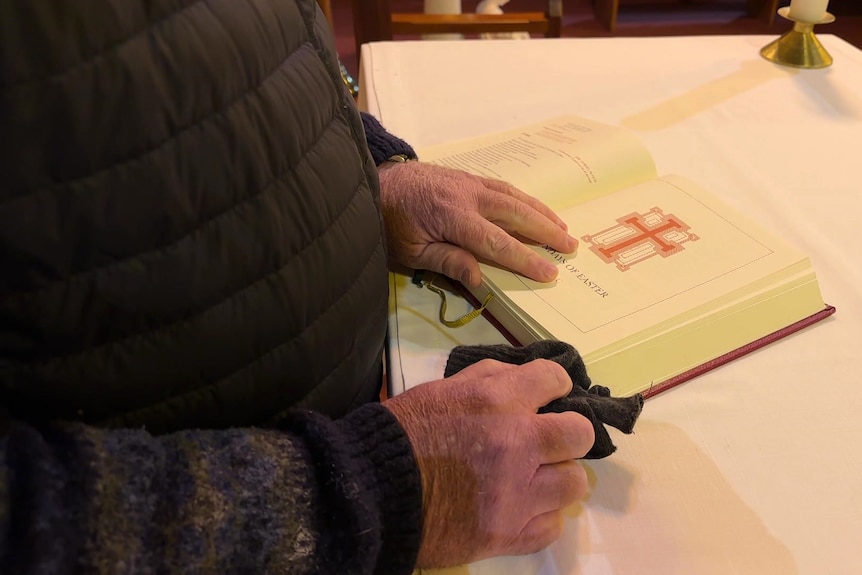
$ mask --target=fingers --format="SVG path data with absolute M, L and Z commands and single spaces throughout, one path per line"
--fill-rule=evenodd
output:
M 511 234 L 517 234 L 539 243 L 548 245 L 562 253 L 570 253 L 576 250 L 578 244 L 577 240 L 568 234 L 565 225 L 559 217 L 545 205 L 520 191 L 514 190 L 511 195 L 498 193 L 494 194 L 477 194 L 478 209 L 481 214 Z
M 538 409 L 554 400 L 567 395 L 573 389 L 573 383 L 564 368 L 556 362 L 544 359 L 537 359 L 521 365 L 517 365 L 492 359 L 484 359 L 466 367 L 448 379 L 466 379 L 476 382 L 488 378 L 494 378 L 481 384 L 502 394 L 505 400 L 500 402 L 507 405 L 516 405 L 528 413 L 537 414 Z M 567 419 L 556 417 L 568 414 L 546 413 L 540 416 L 547 419 L 547 423 L 541 424 L 550 431 L 552 427 L 558 429 L 565 427 Z
M 514 555 L 522 555 L 538 552 L 560 538 L 563 531 L 563 516 L 561 510 L 554 510 L 532 518 L 522 530 L 516 542 L 509 548 L 505 550 L 505 554 Z
M 595 444 L 595 429 L 589 419 L 576 412 L 548 413 L 536 414 L 539 408 L 554 400 L 567 395 L 574 385 L 563 367 L 552 361 L 541 359 L 517 366 L 494 360 L 486 359 L 469 366 L 450 378 L 462 378 L 472 380 L 491 378 L 490 388 L 502 392 L 500 405 L 519 406 L 535 416 L 530 419 L 529 426 L 532 442 L 531 453 L 535 454 L 540 465 L 553 464 L 583 458 Z
M 592 447 L 595 441 L 595 431 L 591 422 L 583 415 L 573 412 L 547 413 L 536 416 L 534 424 L 539 462 L 544 465 L 568 461 L 584 457 Z
M 466 379 L 471 380 L 478 379 L 482 379 L 486 377 L 495 376 L 503 372 L 513 369 L 514 365 L 493 359 L 484 359 L 466 367 L 457 373 L 447 379 Z
M 534 209 L 552 221 L 559 227 L 564 230 L 568 229 L 567 224 L 549 207 L 539 200 L 525 193 L 514 186 L 506 182 L 489 178 L 480 178 L 486 187 L 494 191 L 507 195 L 527 204 Z
M 481 282 L 481 271 L 477 260 L 468 250 L 449 243 L 438 242 L 427 245 L 421 254 L 417 259 L 415 267 L 441 273 L 470 287 L 477 287 Z
M 539 408 L 556 399 L 565 396 L 572 390 L 573 386 L 571 379 L 563 367 L 559 364 L 550 360 L 538 359 L 522 365 L 513 367 L 498 384 L 505 386 L 512 397 L 532 413 L 536 413 Z
M 477 287 L 481 281 L 480 260 L 492 262 L 536 281 L 550 282 L 559 275 L 556 262 L 525 245 L 519 238 L 545 244 L 562 253 L 570 253 L 576 249 L 578 241 L 569 236 L 561 219 L 543 203 L 504 182 L 471 176 L 461 184 L 467 187 L 458 191 L 461 203 L 440 201 L 431 217 L 436 223 L 420 242 L 418 252 L 411 256 L 410 266 L 438 271 L 471 287 Z
M 478 213 L 466 213 L 463 218 L 453 222 L 447 239 L 450 243 L 462 246 L 480 258 L 493 262 L 536 281 L 545 282 L 551 281 L 559 274 L 556 265 L 544 258 L 501 228 Z
M 460 223 L 453 224 L 452 231 L 447 238 L 451 243 L 438 242 L 427 245 L 413 263 L 414 267 L 439 272 L 470 287 L 476 287 L 480 284 L 482 276 L 478 261 L 473 254 L 537 281 L 544 282 L 552 281 L 559 273 L 556 265 L 546 260 L 497 226 L 477 214 L 464 215 Z
M 561 510 L 584 498 L 588 492 L 588 481 L 586 473 L 581 464 L 575 461 L 568 461 L 560 463 L 542 466 L 537 470 L 530 487 L 530 492 L 535 498 L 533 502 L 533 511 L 535 515 L 541 515 L 551 511 Z
M 525 554 L 534 553 L 543 549 L 561 537 L 564 523 L 562 510 L 583 499 L 588 494 L 588 479 L 585 471 L 579 463 L 572 461 L 542 466 L 535 475 L 529 490 L 537 497 L 533 509 L 536 515 L 529 520 L 516 539 L 503 553 L 510 554 Z

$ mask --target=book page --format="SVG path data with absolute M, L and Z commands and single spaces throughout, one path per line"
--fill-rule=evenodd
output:
M 781 282 L 810 267 L 804 255 L 735 212 L 688 180 L 674 176 L 647 182 L 560 212 L 570 229 L 581 241 L 577 255 L 566 255 L 541 247 L 533 248 L 560 269 L 557 281 L 546 285 L 491 266 L 482 266 L 488 280 L 506 293 L 512 304 L 556 337 L 570 342 L 585 354 L 611 344 L 626 345 L 626 338 L 650 330 L 657 332 L 750 293 Z
M 527 193 L 541 200 L 554 210 L 558 211 L 617 189 L 621 189 L 657 176 L 652 158 L 647 149 L 634 135 L 623 129 L 571 116 L 566 116 L 510 131 L 424 149 L 418 151 L 420 159 L 427 162 L 459 169 L 482 176 L 507 181 Z

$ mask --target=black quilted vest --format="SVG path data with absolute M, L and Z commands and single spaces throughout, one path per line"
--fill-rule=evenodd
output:
M 217 427 L 266 424 L 291 407 L 311 408 L 336 416 L 373 397 L 379 388 L 387 302 L 386 266 L 375 169 L 364 140 L 360 119 L 339 78 L 332 39 L 314 0 L 11 0 L 0 3 L 0 392 L 12 414 L 33 420 L 74 419 L 108 426 L 142 426 L 158 433 L 186 427 Z

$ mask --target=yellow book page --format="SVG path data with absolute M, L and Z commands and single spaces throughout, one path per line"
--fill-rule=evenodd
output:
M 647 148 L 627 130 L 572 116 L 565 116 L 514 130 L 419 150 L 418 155 L 422 161 L 459 169 L 481 176 L 507 181 L 558 211 L 589 199 L 651 179 L 657 175 L 653 160 Z
M 532 248 L 559 267 L 559 277 L 553 284 L 538 283 L 499 268 L 483 265 L 486 280 L 502 291 L 518 313 L 528 316 L 550 333 L 577 346 L 584 355 L 612 344 L 622 345 L 627 339 L 650 330 L 656 333 L 763 288 L 779 283 L 810 266 L 804 255 L 721 203 L 694 183 L 680 177 L 673 176 L 646 182 L 559 213 L 582 243 L 576 255 L 561 254 L 539 246 Z

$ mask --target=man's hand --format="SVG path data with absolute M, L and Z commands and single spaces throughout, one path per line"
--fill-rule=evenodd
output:
M 517 366 L 485 359 L 449 378 L 421 385 L 384 403 L 400 421 L 412 443 L 422 478 L 424 506 L 423 540 L 417 567 L 440 567 L 456 565 L 498 555 L 531 553 L 542 549 L 561 535 L 563 509 L 585 495 L 588 482 L 583 468 L 574 459 L 584 456 L 594 443 L 594 429 L 588 420 L 575 412 L 538 414 L 536 409 L 570 392 L 573 384 L 561 365 L 543 359 Z
M 442 273 L 474 288 L 482 280 L 477 258 L 495 263 L 538 281 L 551 281 L 557 276 L 557 268 L 522 243 L 521 239 L 548 245 L 561 253 L 570 253 L 576 249 L 578 241 L 568 235 L 566 225 L 544 204 L 506 183 L 476 176 L 460 171 L 415 161 L 404 163 L 387 163 L 380 167 L 381 203 L 391 261 L 415 269 L 425 269 Z

